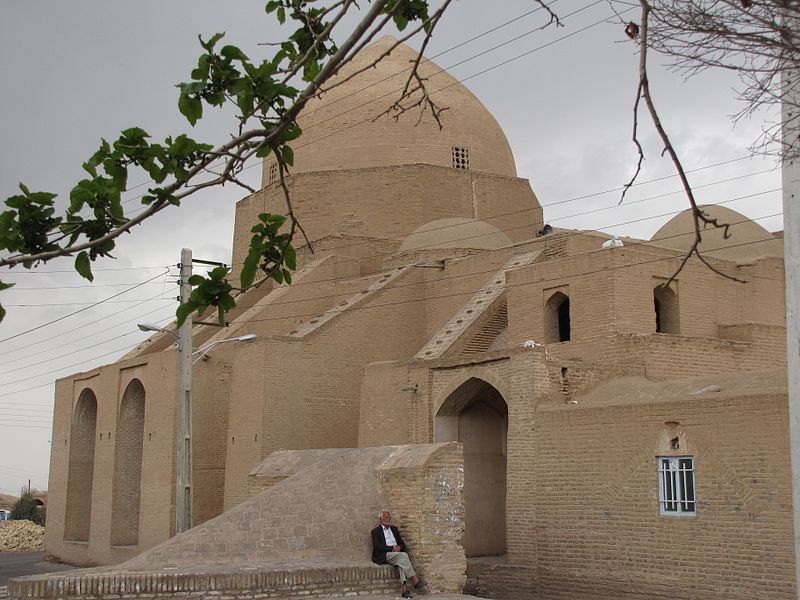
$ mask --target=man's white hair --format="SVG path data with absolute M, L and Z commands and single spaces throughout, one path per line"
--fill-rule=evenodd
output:
M 391 511 L 387 509 L 382 509 L 378 514 L 379 519 L 382 518 L 384 513 L 389 513 L 391 516 Z

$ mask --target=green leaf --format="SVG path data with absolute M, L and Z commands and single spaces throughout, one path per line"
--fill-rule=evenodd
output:
M 307 81 L 313 81 L 321 70 L 321 65 L 319 61 L 313 60 L 309 60 L 304 67 L 304 79 Z
M 251 251 L 245 260 L 240 275 L 240 279 L 242 288 L 248 288 L 253 284 L 258 266 L 260 257 L 260 253 Z
M 75 265 L 75 269 L 81 276 L 90 281 L 93 281 L 93 275 L 91 271 L 91 264 L 88 253 L 83 251 L 76 256 Z
M 292 245 L 288 245 L 284 250 L 284 263 L 289 269 L 294 270 L 296 269 L 296 252 Z
M 285 15 L 285 10 L 283 7 L 279 7 L 277 11 L 276 16 L 278 20 L 281 24 L 285 23 L 286 18 Z
M 244 61 L 249 59 L 238 47 L 230 45 L 225 45 L 220 51 L 221 55 L 232 60 L 240 60 Z
M 202 103 L 200 99 L 194 96 L 190 96 L 182 90 L 178 104 L 179 110 L 187 119 L 193 127 L 202 116 Z
M 283 146 L 281 149 L 281 154 L 283 159 L 288 165 L 293 166 L 294 160 L 294 154 L 292 149 L 288 146 Z
M 229 267 L 219 266 L 212 269 L 209 273 L 209 277 L 214 280 L 219 280 L 229 273 Z
M 206 42 L 203 40 L 201 35 L 198 35 L 198 38 L 202 47 L 209 52 L 212 52 L 214 45 L 226 34 L 223 32 L 221 33 L 216 33 Z
M 182 326 L 187 318 L 193 313 L 196 308 L 193 303 L 188 302 L 180 305 L 176 311 L 176 325 L 178 328 Z

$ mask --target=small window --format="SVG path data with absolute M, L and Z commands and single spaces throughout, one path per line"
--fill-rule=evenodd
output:
M 662 285 L 659 285 L 654 288 L 654 303 L 656 327 L 656 333 L 680 334 L 680 326 L 677 294 L 673 290 Z
M 278 167 L 277 163 L 271 163 L 269 170 L 269 184 L 273 183 L 278 180 Z
M 565 294 L 559 291 L 554 293 L 545 304 L 545 335 L 546 343 L 557 343 L 570 341 L 571 337 L 570 306 L 569 297 Z
M 454 168 L 463 169 L 469 169 L 469 152 L 467 148 L 459 147 L 452 147 L 452 163 Z
M 658 457 L 659 483 L 659 494 L 660 514 L 672 516 L 692 516 L 696 514 L 695 482 L 694 471 L 694 457 L 683 456 L 681 457 Z

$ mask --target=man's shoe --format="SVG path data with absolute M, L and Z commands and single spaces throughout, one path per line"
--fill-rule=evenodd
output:
M 414 586 L 415 589 L 419 589 L 424 588 L 427 584 L 424 580 L 420 579 L 418 581 Z
M 410 591 L 406 591 L 401 593 L 402 598 L 411 598 L 413 597 L 411 592 Z

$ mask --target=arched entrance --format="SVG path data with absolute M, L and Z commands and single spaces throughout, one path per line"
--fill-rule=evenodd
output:
M 460 441 L 464 447 L 464 480 L 465 526 L 463 545 L 467 556 L 501 555 L 506 553 L 506 442 L 508 418 L 508 411 L 506 403 L 499 391 L 483 379 L 470 378 L 449 395 L 440 408 L 435 419 L 435 438 L 436 442 L 449 441 Z

